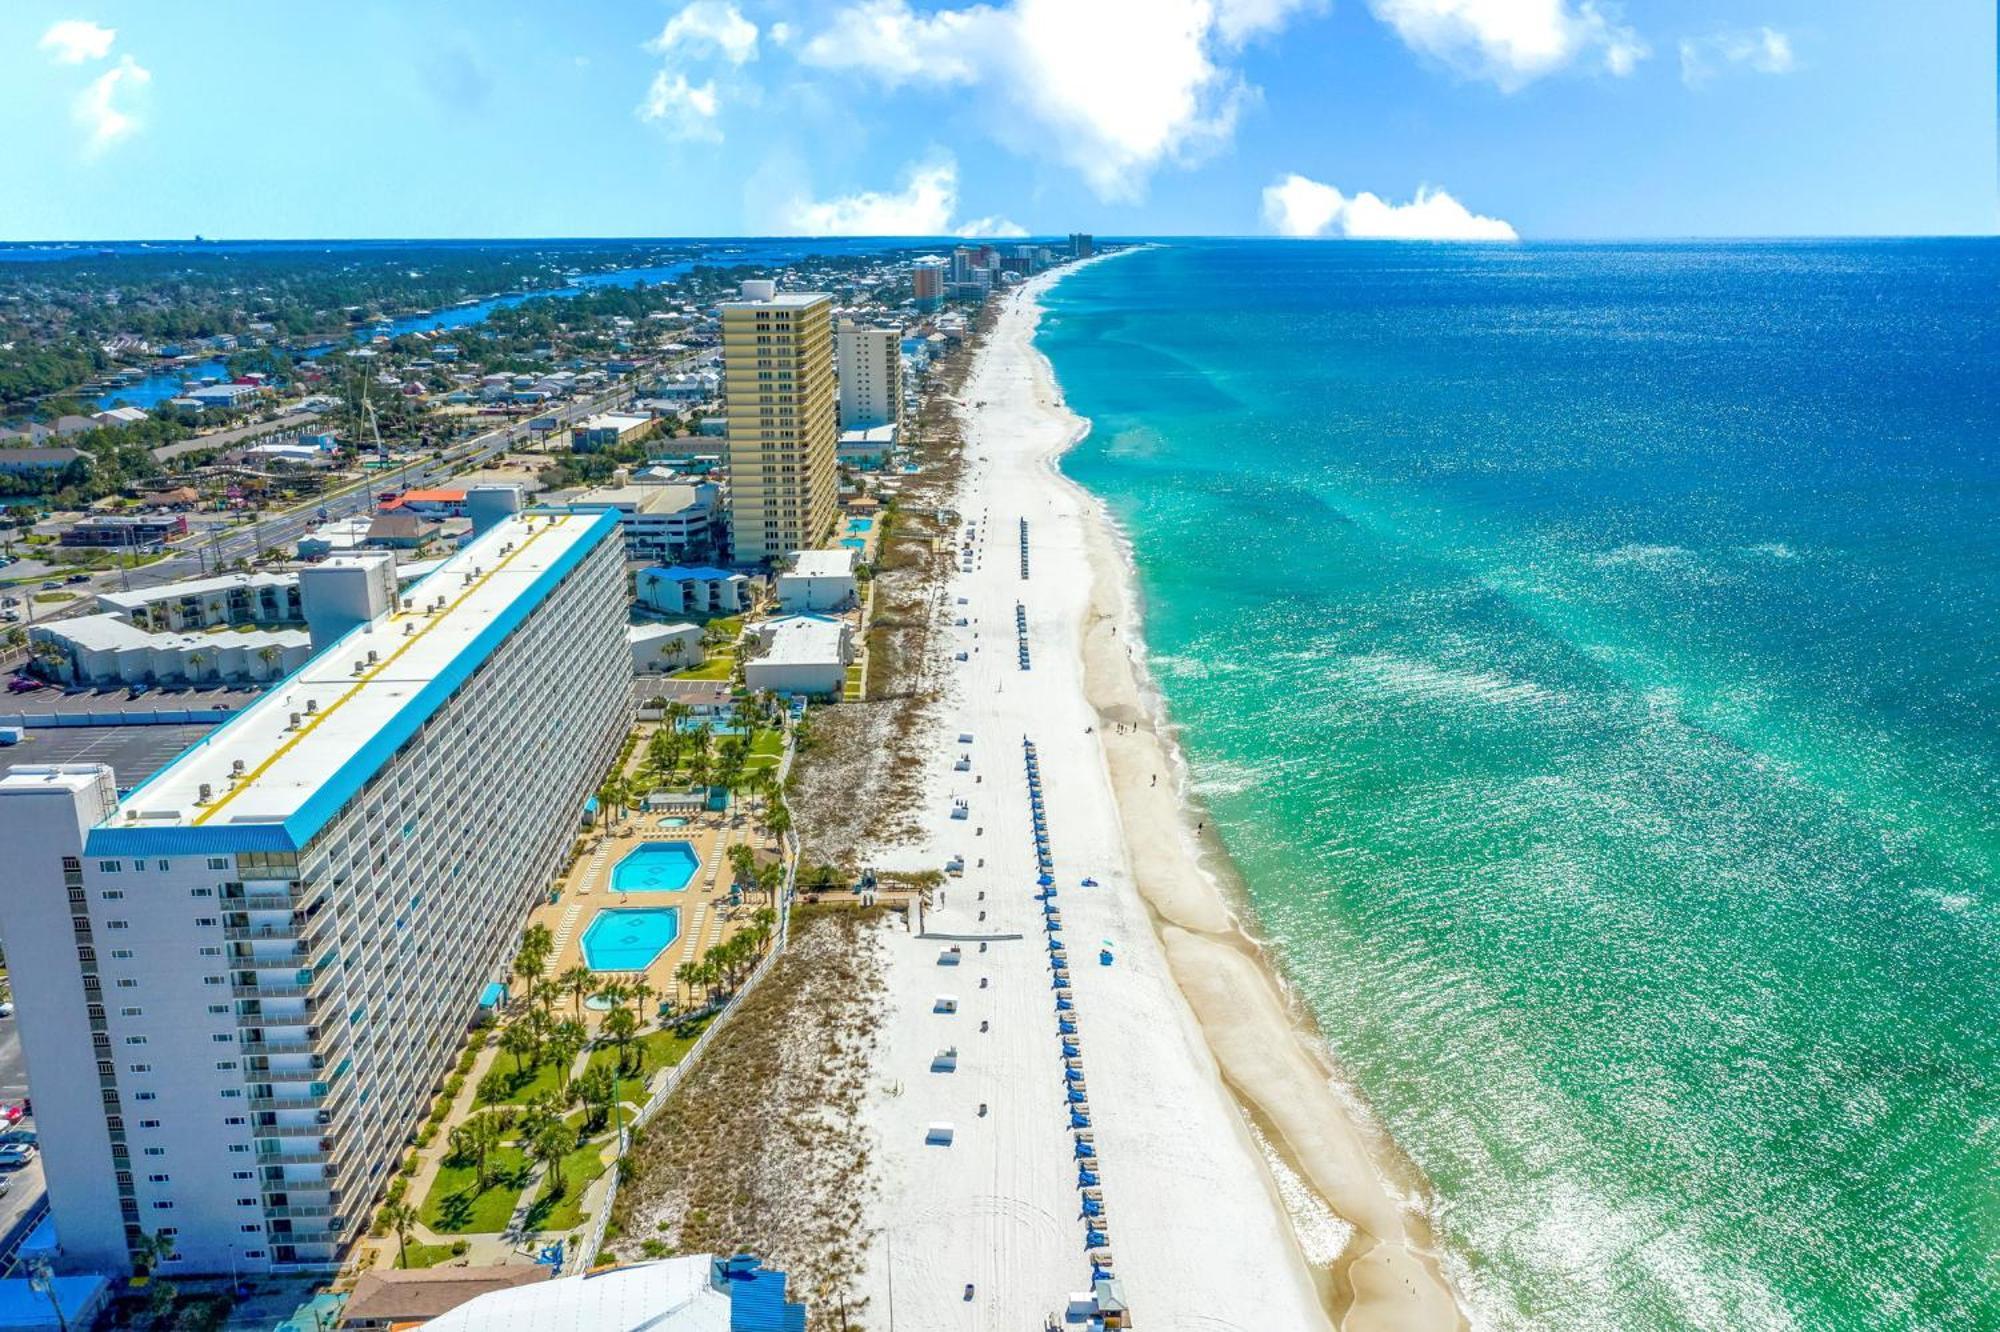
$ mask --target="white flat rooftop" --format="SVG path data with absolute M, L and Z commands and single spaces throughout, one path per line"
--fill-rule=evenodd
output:
M 399 610 L 347 634 L 131 794 L 100 828 L 109 831 L 207 828 L 213 831 L 279 823 L 298 845 L 311 836 L 490 653 L 546 591 L 597 542 L 616 530 L 615 513 L 525 514 L 506 519 L 441 564 L 431 576 L 402 593 L 412 610 Z
M 850 577 L 854 574 L 857 552 L 851 548 L 800 551 L 795 557 L 793 567 L 782 576 L 815 578 L 828 577 Z

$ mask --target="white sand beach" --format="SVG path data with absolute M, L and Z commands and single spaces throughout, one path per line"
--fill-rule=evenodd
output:
M 1183 811 L 1172 753 L 1153 723 L 1134 602 L 1120 552 L 1094 501 L 1056 471 L 1055 461 L 1085 427 L 1065 406 L 1032 337 L 1049 274 L 1009 295 L 965 385 L 968 464 L 959 513 L 974 532 L 971 565 L 952 580 L 955 685 L 930 752 L 924 839 L 881 857 L 885 867 L 932 867 L 957 854 L 967 865 L 914 932 L 889 937 L 888 1000 L 866 1113 L 879 1134 L 880 1187 L 868 1279 L 870 1327 L 1023 1330 L 1062 1320 L 1069 1294 L 1088 1291 L 1091 1273 L 1036 859 L 1022 738 L 1036 744 L 1076 1027 L 1111 1259 L 1138 1328 L 1455 1329 L 1465 1322 L 1427 1247 L 1421 1219 L 1381 1163 L 1394 1158 L 1350 1112 L 1210 874 Z M 1250 1120 L 1265 1140 L 1353 1233 L 1337 1261 L 1317 1267 L 1306 1260 Z M 1024 609 L 1029 670 L 1018 662 L 1016 603 Z M 1028 576 L 1021 575 L 1021 520 L 1027 519 Z M 949 1124 L 948 1146 L 926 1139 Z

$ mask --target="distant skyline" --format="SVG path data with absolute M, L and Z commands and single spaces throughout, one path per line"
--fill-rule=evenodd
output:
M 186 7 L 131 0 L 84 4 L 19 0 L 0 14 L 0 123 L 10 128 L 0 239 L 662 236 L 1053 233 L 1587 238 L 1991 233 L 1996 230 L 1995 21 L 1993 4 L 1940 0 L 1915 15 L 1871 0 L 1628 0 L 996 0 L 975 4 L 872 0 L 630 0 L 563 8 L 508 0 L 467 7 L 371 0 L 272 7 L 235 0 Z

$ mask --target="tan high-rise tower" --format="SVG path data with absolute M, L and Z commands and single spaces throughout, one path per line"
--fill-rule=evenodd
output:
M 743 283 L 742 299 L 721 304 L 733 557 L 740 563 L 761 563 L 830 541 L 836 518 L 836 400 L 830 295 L 815 293 L 777 293 L 769 280 Z

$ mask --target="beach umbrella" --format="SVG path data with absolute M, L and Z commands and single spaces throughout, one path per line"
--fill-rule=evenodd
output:
M 1038 883 L 1046 887 L 1054 884 L 1055 881 L 1051 875 L 1045 874 L 1038 878 Z

